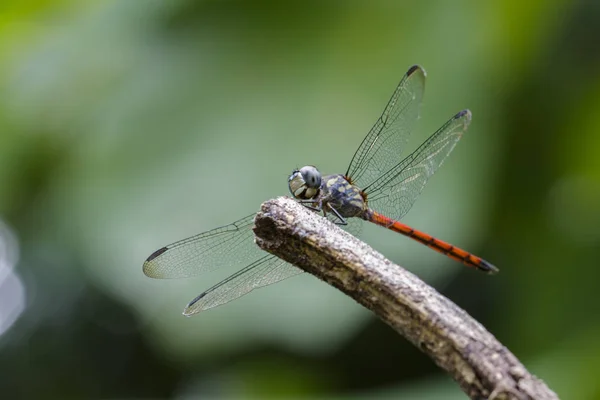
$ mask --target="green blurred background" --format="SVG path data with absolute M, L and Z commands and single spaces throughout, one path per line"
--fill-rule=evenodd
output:
M 404 221 L 496 263 L 502 273 L 492 277 L 472 271 L 420 245 L 379 228 L 365 227 L 364 239 L 396 263 L 408 267 L 478 319 L 534 373 L 565 399 L 600 399 L 600 305 L 598 300 L 600 233 L 600 1 L 584 1 L 273 2 L 168 0 L 40 1 L 3 2 L 0 8 L 0 392 L 2 399 L 135 398 L 391 398 L 460 399 L 466 396 L 430 360 L 363 308 L 312 276 L 301 276 L 261 290 L 232 303 L 189 319 L 180 316 L 185 303 L 232 271 L 220 271 L 189 280 L 155 281 L 142 275 L 141 264 L 150 253 L 168 243 L 235 220 L 258 209 L 261 201 L 287 193 L 287 175 L 296 167 L 312 163 L 325 172 L 344 172 L 353 152 L 380 113 L 407 67 L 418 62 L 429 72 L 420 125 L 410 144 L 414 147 L 457 111 L 469 107 L 474 115 L 470 129 Z

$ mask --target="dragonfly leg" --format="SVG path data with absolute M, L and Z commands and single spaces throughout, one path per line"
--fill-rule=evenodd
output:
M 319 212 L 323 212 L 323 216 L 327 217 L 327 211 L 323 207 L 322 200 L 299 200 L 298 202 L 307 208 L 313 211 Z M 347 222 L 345 218 L 341 216 L 339 212 L 329 204 L 328 204 L 327 208 L 335 215 L 338 220 L 333 222 L 337 225 L 347 225 Z
M 322 205 L 321 201 L 315 200 L 299 200 L 298 202 L 307 208 L 312 210 L 315 211 L 319 212 L 323 211 Z
M 348 224 L 346 220 L 335 208 L 330 205 L 329 204 L 329 208 L 332 212 L 338 219 L 340 221 L 338 221 L 333 222 L 337 225 L 346 225 Z

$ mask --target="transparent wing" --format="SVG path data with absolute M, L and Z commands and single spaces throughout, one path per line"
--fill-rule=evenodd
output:
M 400 162 L 400 156 L 404 147 L 418 120 L 421 101 L 423 96 L 426 73 L 420 66 L 415 65 L 409 69 L 397 87 L 382 114 L 376 122 L 359 147 L 353 157 L 346 173 L 358 187 L 366 187 Z
M 432 135 L 416 150 L 395 167 L 376 180 L 369 186 L 363 189 L 368 195 L 369 207 L 391 218 L 400 219 L 407 213 L 421 192 L 429 178 L 434 174 L 451 152 L 463 134 L 467 129 L 471 120 L 471 111 L 463 110 L 454 116 Z
M 301 270 L 284 261 L 261 250 L 254 242 L 253 226 L 255 214 L 252 214 L 231 224 L 220 227 L 174 243 L 156 251 L 144 262 L 143 270 L 146 275 L 153 278 L 180 278 L 193 276 L 219 268 L 231 266 L 240 270 L 204 292 L 188 304 L 184 312 L 186 316 L 221 305 L 238 298 L 257 288 L 271 284 L 301 273 Z
M 181 278 L 193 276 L 223 267 L 236 265 L 240 268 L 262 257 L 265 253 L 256 246 L 254 242 L 252 228 L 254 221 L 255 214 L 251 214 L 235 222 L 191 237 L 171 244 L 156 251 L 143 263 L 143 274 L 153 278 Z
M 211 308 L 217 307 L 244 295 L 255 289 L 275 283 L 287 278 L 297 275 L 304 271 L 274 256 L 266 254 L 266 255 L 202 293 L 189 303 L 184 310 L 183 314 L 189 316 Z

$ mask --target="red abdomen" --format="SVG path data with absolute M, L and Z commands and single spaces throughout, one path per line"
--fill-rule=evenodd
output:
M 461 262 L 470 267 L 472 267 L 488 273 L 495 273 L 499 271 L 495 266 L 479 257 L 441 240 L 437 239 L 426 233 L 416 230 L 405 224 L 382 215 L 374 211 L 370 210 L 365 219 L 376 224 L 409 237 L 453 259 Z

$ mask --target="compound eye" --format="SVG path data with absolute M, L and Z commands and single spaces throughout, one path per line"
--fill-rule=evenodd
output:
M 288 182 L 290 182 L 295 179 L 300 172 L 300 171 L 296 169 L 292 171 L 292 172 L 288 178 Z
M 308 188 L 319 188 L 321 185 L 321 175 L 319 171 L 313 166 L 305 166 L 300 169 L 300 172 Z

